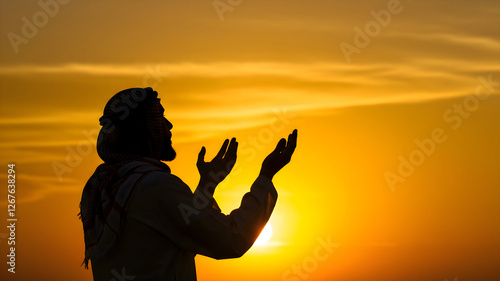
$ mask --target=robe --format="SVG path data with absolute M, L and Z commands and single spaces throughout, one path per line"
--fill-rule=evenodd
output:
M 194 193 L 181 179 L 171 174 L 169 169 L 160 170 L 155 167 L 148 168 L 149 163 L 136 161 L 122 168 L 119 174 L 131 174 L 126 169 L 135 169 L 140 166 L 144 174 L 137 181 L 129 181 L 125 179 L 119 182 L 133 185 L 122 213 L 119 233 L 114 244 L 102 257 L 90 259 L 95 281 L 127 280 L 144 281 L 196 281 L 195 255 L 199 254 L 216 259 L 240 258 L 252 245 L 268 221 L 276 203 L 277 192 L 271 180 L 264 176 L 259 176 L 251 186 L 250 191 L 243 196 L 240 206 L 228 215 L 223 214 L 212 197 L 198 189 Z

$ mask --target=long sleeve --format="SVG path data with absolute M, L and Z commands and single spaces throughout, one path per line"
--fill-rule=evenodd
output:
M 250 248 L 269 219 L 277 200 L 277 193 L 270 179 L 261 175 L 252 185 L 250 191 L 244 195 L 239 208 L 235 209 L 228 216 L 222 213 L 211 196 L 205 196 L 200 192 L 192 193 L 188 186 L 175 176 L 167 173 L 155 172 L 147 176 L 141 183 L 134 199 L 139 207 L 130 213 L 133 218 L 142 222 L 161 233 L 174 244 L 186 251 L 207 256 L 218 259 L 240 257 Z

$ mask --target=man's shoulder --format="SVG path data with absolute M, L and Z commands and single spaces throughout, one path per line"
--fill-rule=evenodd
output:
M 169 192 L 169 190 L 173 190 L 177 189 L 184 190 L 190 190 L 188 186 L 179 178 L 168 171 L 156 170 L 152 170 L 145 173 L 141 180 L 139 184 L 142 189 L 146 189 L 157 192 Z
M 136 173 L 145 173 L 154 171 L 158 171 L 170 174 L 170 170 L 169 166 L 162 162 L 158 160 L 146 157 L 144 157 L 131 162 L 130 162 L 125 165 L 120 169 L 124 174 L 130 172 L 128 171 L 132 171 Z
M 172 175 L 169 171 L 157 170 L 150 170 L 145 172 L 143 178 L 141 182 L 145 183 L 150 184 L 158 183 L 175 181 L 180 179 L 174 175 Z

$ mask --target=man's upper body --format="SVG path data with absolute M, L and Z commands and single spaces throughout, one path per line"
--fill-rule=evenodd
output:
M 84 228 L 86 249 L 85 262 L 91 261 L 94 280 L 99 281 L 122 280 L 175 280 L 196 281 L 195 255 L 199 254 L 218 259 L 241 257 L 253 244 L 269 219 L 277 200 L 277 193 L 272 183 L 272 176 L 289 162 L 295 148 L 297 132 L 289 135 L 288 146 L 283 138 L 276 148 L 263 162 L 261 173 L 243 198 L 239 207 L 227 215 L 222 213 L 213 197 L 216 186 L 229 174 L 236 160 L 237 143 L 235 139 L 225 141 L 217 156 L 210 162 L 204 162 L 205 148 L 199 154 L 197 165 L 200 175 L 200 182 L 194 193 L 184 182 L 170 172 L 169 167 L 160 160 L 174 160 L 176 154 L 171 145 L 171 125 L 166 118 L 162 117 L 163 111 L 156 93 L 149 88 L 145 89 L 136 88 L 123 91 L 114 96 L 107 104 L 101 121 L 103 125 L 98 142 L 98 152 L 105 163 L 99 166 L 87 183 L 82 194 L 81 215 Z
M 194 257 L 199 254 L 218 259 L 241 257 L 251 246 L 268 220 L 277 199 L 277 193 L 270 179 L 265 176 L 259 177 L 252 186 L 250 192 L 245 195 L 239 208 L 226 215 L 220 211 L 214 201 L 208 203 L 208 198 L 196 197 L 187 185 L 167 170 L 157 170 L 155 166 L 147 167 L 150 163 L 138 161 L 132 163 L 145 170 L 149 170 L 135 186 L 126 206 L 121 234 L 115 246 L 99 260 L 91 263 L 95 281 L 108 281 L 116 278 L 115 274 L 133 276 L 138 280 L 196 280 Z M 130 166 L 123 169 L 134 168 Z

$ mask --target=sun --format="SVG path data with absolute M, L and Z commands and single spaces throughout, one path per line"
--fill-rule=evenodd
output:
M 257 239 L 254 244 L 256 246 L 260 246 L 264 245 L 268 242 L 272 235 L 272 228 L 270 223 L 267 223 L 266 225 Z

